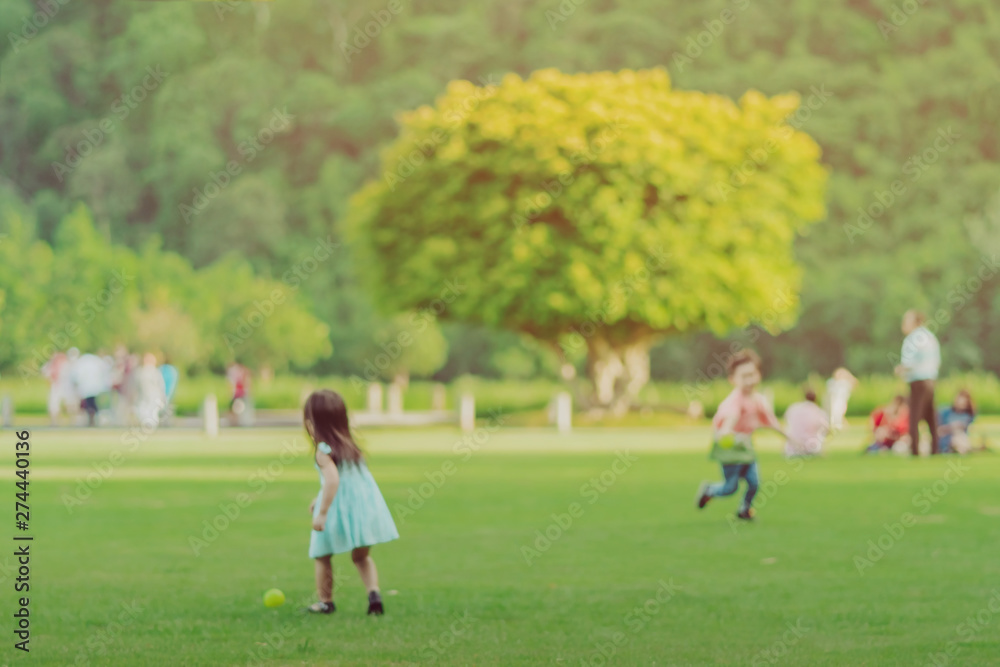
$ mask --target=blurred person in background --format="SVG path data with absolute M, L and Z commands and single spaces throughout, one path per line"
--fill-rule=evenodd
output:
M 958 392 L 952 404 L 940 411 L 938 432 L 940 437 L 940 453 L 950 453 L 967 454 L 972 448 L 968 430 L 976 416 L 975 406 L 969 392 L 963 389 Z
M 131 386 L 134 369 L 130 355 L 125 345 L 119 345 L 115 351 L 112 377 L 113 401 L 113 407 L 116 424 L 123 426 L 128 424 L 132 413 L 133 391 Z
M 909 410 L 909 434 L 911 442 L 911 452 L 913 456 L 919 456 L 919 421 L 926 421 L 931 435 L 931 455 L 939 453 L 939 439 L 937 427 L 937 417 L 934 402 L 934 389 L 941 363 L 940 346 L 936 336 L 924 325 L 926 318 L 924 314 L 915 310 L 908 310 L 902 317 L 901 330 L 905 337 L 902 347 L 900 364 L 896 368 L 896 373 L 907 381 L 910 387 Z
M 239 422 L 242 416 L 249 408 L 251 375 L 249 369 L 238 362 L 234 361 L 227 370 L 227 380 L 229 381 L 232 391 L 232 398 L 230 402 L 229 409 L 230 414 L 234 421 Z
M 156 355 L 147 352 L 144 356 L 142 365 L 135 372 L 135 384 L 136 394 L 135 413 L 141 425 L 159 425 L 160 410 L 166 405 L 166 395 L 163 377 L 157 365 Z
M 827 389 L 826 398 L 829 411 L 829 419 L 831 428 L 836 431 L 842 430 L 846 425 L 845 419 L 850 396 L 858 382 L 857 378 L 845 368 L 841 367 L 836 369 L 827 383 Z
M 873 443 L 865 450 L 869 453 L 876 453 L 886 450 L 891 450 L 896 443 L 908 438 L 909 426 L 909 410 L 905 397 L 898 395 L 886 406 L 875 410 L 871 416 L 873 435 Z
M 173 415 L 172 403 L 179 379 L 179 372 L 177 368 L 170 363 L 169 357 L 165 355 L 163 365 L 160 366 L 159 370 L 163 380 L 165 396 L 165 404 L 162 413 L 163 420 L 169 419 Z
M 50 383 L 48 402 L 48 410 L 51 424 L 55 426 L 62 411 L 64 404 L 68 413 L 72 418 L 78 413 L 81 399 L 77 396 L 72 379 L 72 363 L 67 354 L 62 352 L 56 352 L 52 357 L 41 369 L 42 373 Z
M 784 417 L 786 424 L 786 432 L 788 437 L 785 447 L 785 457 L 804 456 L 814 456 L 820 454 L 826 437 L 830 429 L 830 421 L 826 412 L 816 404 L 817 397 L 815 391 L 808 387 L 804 394 L 805 400 L 794 403 L 787 408 Z
M 72 370 L 73 383 L 77 393 L 81 398 L 81 406 L 88 416 L 88 426 L 95 426 L 98 410 L 97 397 L 104 393 L 111 391 L 111 380 L 112 370 L 103 358 L 89 353 L 81 356 L 73 363 Z

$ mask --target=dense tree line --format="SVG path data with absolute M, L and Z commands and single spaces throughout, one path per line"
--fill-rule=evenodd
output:
M 665 66 L 675 87 L 738 98 L 752 88 L 770 96 L 796 91 L 806 103 L 794 120 L 795 128 L 816 138 L 829 173 L 826 220 L 803 231 L 795 246 L 804 277 L 798 322 L 787 333 L 757 339 L 771 370 L 791 376 L 846 363 L 857 372 L 888 371 L 899 340 L 898 316 L 908 306 L 924 307 L 938 323 L 948 369 L 983 367 L 1000 371 L 1000 291 L 992 256 L 1000 238 L 1000 127 L 1000 8 L 988 0 L 962 0 L 945 4 L 852 1 L 818 4 L 805 0 L 713 0 L 701 3 L 637 0 L 443 2 L 313 0 L 293 3 L 73 3 L 9 0 L 0 6 L 0 170 L 23 213 L 19 252 L 30 256 L 35 241 L 57 248 L 61 231 L 85 203 L 103 242 L 138 253 L 157 245 L 190 263 L 192 271 L 218 271 L 220 289 L 251 280 L 278 281 L 308 260 L 320 243 L 337 244 L 336 258 L 298 281 L 296 298 L 328 327 L 332 355 L 316 353 L 315 370 L 358 373 L 380 348 L 371 333 L 391 325 L 358 282 L 357 255 L 342 238 L 350 197 L 369 178 L 380 178 L 380 153 L 400 133 L 395 114 L 434 102 L 452 80 L 488 81 L 551 67 L 569 73 Z M 450 348 L 442 375 L 473 371 L 530 373 L 552 368 L 551 360 L 512 334 L 452 324 L 443 328 Z M 729 345 L 708 333 L 690 333 L 653 349 L 653 376 L 692 377 Z M 8 273 L 1 317 L 4 368 L 21 361 L 6 340 L 19 317 Z M 766 159 L 750 155 L 731 185 L 767 168 Z M 5 243 L 13 243 L 12 222 L 2 220 Z M 245 274 L 216 268 L 240 260 Z

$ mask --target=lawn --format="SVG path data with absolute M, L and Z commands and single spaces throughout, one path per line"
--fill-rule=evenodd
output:
M 987 453 L 960 460 L 859 456 L 860 430 L 840 435 L 826 458 L 788 463 L 779 456 L 777 439 L 763 438 L 758 521 L 735 524 L 736 497 L 713 500 L 701 513 L 692 506 L 697 483 L 718 473 L 705 456 L 707 431 L 702 425 L 662 430 L 579 429 L 574 435 L 486 425 L 465 441 L 456 430 L 372 431 L 363 434 L 373 472 L 397 518 L 401 540 L 373 549 L 385 594 L 386 617 L 366 617 L 366 597 L 348 557 L 336 557 L 338 611 L 332 616 L 305 616 L 299 609 L 313 599 L 312 563 L 307 557 L 310 501 L 319 485 L 300 430 L 227 431 L 214 441 L 193 432 L 167 430 L 136 440 L 121 431 L 35 430 L 31 438 L 31 654 L 22 656 L 8 631 L 3 662 L 43 665 L 605 665 L 995 665 L 1000 655 L 1000 493 L 1000 456 Z M 4 617 L 15 611 L 13 555 L 0 556 Z M 8 527 L 14 535 L 13 433 L 5 431 Z M 289 602 L 277 609 L 265 609 L 260 596 L 272 586 L 284 590 Z

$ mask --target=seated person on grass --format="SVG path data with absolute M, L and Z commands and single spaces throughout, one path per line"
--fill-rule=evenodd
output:
M 875 453 L 885 450 L 891 450 L 894 444 L 909 433 L 909 409 L 903 396 L 897 395 L 889 405 L 875 410 L 871 415 L 874 441 L 865 451 Z
M 826 412 L 816 404 L 816 393 L 811 389 L 806 389 L 804 401 L 797 402 L 789 406 L 785 412 L 786 432 L 788 436 L 785 447 L 785 457 L 806 456 L 815 456 L 820 454 L 825 439 L 830 429 L 830 420 Z
M 941 410 L 938 425 L 941 453 L 955 452 L 961 454 L 967 454 L 972 449 L 968 430 L 976 415 L 974 404 L 968 391 L 962 389 L 956 396 L 952 405 Z

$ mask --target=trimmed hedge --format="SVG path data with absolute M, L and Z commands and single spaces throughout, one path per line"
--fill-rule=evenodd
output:
M 477 416 L 485 417 L 494 409 L 506 414 L 545 409 L 556 393 L 565 389 L 565 385 L 551 380 L 492 380 L 468 376 L 459 379 L 447 387 L 447 409 L 457 409 L 460 394 L 469 390 L 475 395 Z M 298 410 L 309 391 L 322 387 L 333 388 L 343 395 L 350 409 L 362 410 L 366 403 L 366 385 L 341 377 L 314 377 L 285 375 L 267 382 L 257 379 L 253 387 L 255 405 L 260 410 Z M 726 380 L 718 380 L 706 385 L 658 382 L 649 384 L 641 394 L 641 402 L 652 407 L 670 407 L 684 409 L 691 400 L 700 400 L 707 415 L 712 415 L 731 388 Z M 969 389 L 980 413 L 1000 416 L 1000 382 L 994 374 L 979 373 L 953 376 L 939 380 L 935 396 L 939 405 L 949 403 L 960 388 Z M 205 395 L 215 392 L 222 410 L 228 403 L 230 389 L 225 379 L 216 375 L 180 379 L 174 403 L 179 415 L 198 415 Z M 864 377 L 851 396 L 848 412 L 850 416 L 868 415 L 877 407 L 885 404 L 897 393 L 905 395 L 908 389 L 903 381 L 890 376 Z M 0 378 L 0 395 L 13 395 L 16 413 L 42 415 L 46 413 L 48 385 L 41 377 L 25 382 L 15 377 Z M 781 415 L 791 403 L 802 400 L 804 384 L 765 380 L 761 389 L 773 393 L 776 412 Z M 403 397 L 406 410 L 426 410 L 431 408 L 434 382 L 417 381 L 412 383 Z M 815 390 L 821 403 L 826 390 L 825 379 L 815 376 L 808 381 Z

